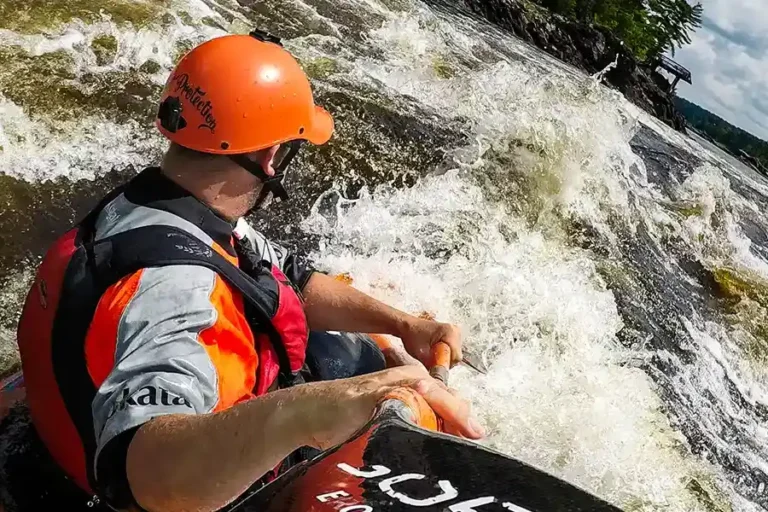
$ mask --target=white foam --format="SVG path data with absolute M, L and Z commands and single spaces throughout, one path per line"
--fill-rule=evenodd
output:
M 124 169 L 130 165 L 143 166 L 157 158 L 162 142 L 159 135 L 148 131 L 135 122 L 118 124 L 96 116 L 72 122 L 66 122 L 58 126 L 63 132 L 54 132 L 46 123 L 32 120 L 16 105 L 0 96 L 0 173 L 30 181 L 43 181 L 61 176 L 73 179 L 90 179 L 114 169 Z M 132 141 L 128 147 L 125 143 L 126 139 Z
M 637 108 L 619 102 L 616 93 L 598 85 L 587 76 L 578 81 L 569 75 L 533 73 L 528 63 L 502 59 L 469 72 L 450 58 L 458 48 L 466 52 L 469 38 L 425 10 L 416 17 L 410 14 L 396 17 L 371 35 L 386 52 L 386 60 L 362 59 L 358 64 L 359 69 L 399 93 L 411 96 L 443 113 L 470 118 L 485 149 L 516 140 L 533 145 L 544 156 L 533 159 L 531 168 L 513 169 L 516 173 L 548 176 L 559 184 L 559 191 L 550 199 L 554 207 L 568 215 L 575 215 L 599 229 L 604 236 L 612 239 L 614 232 L 607 219 L 617 216 L 626 216 L 630 209 L 628 190 L 647 186 L 642 161 L 632 152 L 629 142 L 637 127 Z M 435 70 L 435 59 L 445 59 L 460 72 L 453 79 L 440 79 Z M 477 37 L 475 45 L 483 47 L 482 39 Z
M 544 468 L 622 506 L 641 500 L 649 506 L 669 506 L 669 510 L 701 510 L 684 488 L 686 477 L 705 467 L 677 449 L 685 442 L 669 427 L 653 384 L 645 373 L 623 363 L 643 353 L 628 353 L 614 338 L 622 324 L 611 293 L 606 291 L 586 253 L 567 249 L 525 228 L 501 208 L 485 201 L 482 190 L 465 174 L 453 170 L 441 176 L 427 178 L 411 189 L 395 191 L 383 187 L 352 202 L 340 201 L 332 209 L 317 208 L 303 227 L 324 236 L 323 250 L 314 255 L 321 266 L 333 272 L 350 271 L 356 286 L 410 312 L 430 311 L 439 318 L 458 323 L 465 331 L 467 349 L 484 353 L 490 366 L 489 376 L 478 376 L 463 368 L 452 372 L 453 383 L 472 401 L 490 432 L 490 445 Z M 513 240 L 501 233 L 514 231 Z
M 77 179 L 89 179 L 114 169 L 123 169 L 130 165 L 141 167 L 156 161 L 166 143 L 152 127 L 130 120 L 119 124 L 99 114 L 53 123 L 43 118 L 33 119 L 18 105 L 0 96 L 0 173 L 32 181 L 50 179 L 61 176 Z M 174 63 L 177 43 L 186 40 L 198 42 L 226 33 L 201 23 L 189 27 L 178 18 L 160 31 L 159 25 L 139 29 L 119 27 L 107 20 L 93 24 L 86 24 L 76 19 L 62 27 L 59 34 L 19 34 L 6 30 L 0 31 L 0 40 L 3 44 L 19 46 L 33 56 L 60 51 L 66 51 L 73 59 L 72 71 L 76 77 L 86 73 L 105 74 L 112 72 L 135 70 L 150 59 L 158 63 L 161 69 L 151 78 L 156 84 L 162 85 Z M 116 57 L 109 63 L 99 66 L 90 45 L 93 40 L 102 35 L 113 35 L 117 41 Z M 197 16 L 205 15 L 222 18 L 202 2 L 196 1 L 187 7 Z
M 750 243 L 738 227 L 738 211 L 755 207 L 731 192 L 726 181 L 712 165 L 705 165 L 679 187 L 677 199 L 700 205 L 702 215 L 683 219 L 669 210 L 667 193 L 647 181 L 644 165 L 628 144 L 646 115 L 588 77 L 576 78 L 565 69 L 540 74 L 532 64 L 502 57 L 518 50 L 517 43 L 497 40 L 496 48 L 508 44 L 507 53 L 483 48 L 484 55 L 496 55 L 497 62 L 476 62 L 473 70 L 460 66 L 453 57 L 456 46 L 468 53 L 484 44 L 481 37 L 467 37 L 466 25 L 450 25 L 424 8 L 417 11 L 392 17 L 369 38 L 385 56 L 357 59 L 353 76 L 362 81 L 382 84 L 396 93 L 408 95 L 444 114 L 469 118 L 477 144 L 470 151 L 455 151 L 458 162 L 464 169 L 486 169 L 488 150 L 504 151 L 510 139 L 532 145 L 540 153 L 513 160 L 511 169 L 497 168 L 480 190 L 462 192 L 451 180 L 441 182 L 438 193 L 402 191 L 367 197 L 339 209 L 323 222 L 315 214 L 310 224 L 330 235 L 319 259 L 336 270 L 350 269 L 361 287 L 414 312 L 426 308 L 471 330 L 470 342 L 495 362 L 490 380 L 459 373 L 462 391 L 471 395 L 488 423 L 498 426 L 492 443 L 503 451 L 524 457 L 621 504 L 643 509 L 696 510 L 703 508 L 684 484 L 691 478 L 731 488 L 708 463 L 680 449 L 686 443 L 670 427 L 653 384 L 644 373 L 618 365 L 621 361 L 646 357 L 642 354 L 629 354 L 615 343 L 616 316 L 613 298 L 596 293 L 597 283 L 576 279 L 564 246 L 522 229 L 523 221 L 499 212 L 499 224 L 516 233 L 515 244 L 495 246 L 498 237 L 483 201 L 506 173 L 550 176 L 560 185 L 545 198 L 545 206 L 593 226 L 609 241 L 616 241 L 642 221 L 656 243 L 655 249 L 670 272 L 682 273 L 675 258 L 665 252 L 670 231 L 677 233 L 703 262 L 736 261 L 755 267 L 762 264 L 749 250 Z M 707 358 L 686 365 L 667 353 L 674 366 L 702 374 L 690 397 L 703 408 L 707 377 L 713 389 L 723 390 L 725 374 L 713 372 Z M 703 419 L 701 426 L 717 445 L 719 423 L 729 419 L 716 414 Z M 455 255 L 440 264 L 424 255 L 438 246 Z M 436 70 L 435 61 L 447 62 L 457 72 L 447 78 Z M 544 258 L 521 258 L 537 244 L 547 247 Z M 698 144 L 670 135 L 678 146 L 706 153 Z M 463 232 L 478 244 L 456 244 L 456 235 Z M 592 274 L 584 254 L 575 260 L 585 262 L 579 277 Z M 725 206 L 725 223 L 712 222 Z M 755 387 L 745 376 L 743 392 Z M 466 180 L 477 174 L 470 172 L 453 179 Z M 510 190 L 509 204 L 520 199 Z

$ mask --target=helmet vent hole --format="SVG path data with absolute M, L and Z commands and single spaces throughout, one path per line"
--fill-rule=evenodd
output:
M 221 149 L 226 150 L 229 148 L 230 144 L 227 142 L 222 142 L 221 145 Z
M 300 127 L 299 132 L 299 134 L 303 134 L 305 132 L 305 128 L 304 127 Z

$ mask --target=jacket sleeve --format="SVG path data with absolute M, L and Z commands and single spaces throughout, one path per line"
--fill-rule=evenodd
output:
M 99 388 L 92 404 L 96 452 L 93 464 L 99 490 L 112 506 L 121 507 L 133 502 L 127 480 L 125 466 L 127 450 L 133 435 L 140 426 L 155 417 L 172 414 L 202 414 L 212 412 L 218 403 L 218 374 L 201 340 L 201 333 L 216 324 L 218 313 L 210 299 L 217 277 L 213 271 L 200 266 L 171 266 L 145 269 L 131 277 L 135 283 L 118 283 L 122 290 L 109 289 L 100 302 L 93 325 L 116 324 L 116 340 L 113 368 Z M 125 292 L 125 288 L 130 288 L 128 300 L 111 300 L 110 291 L 116 296 Z

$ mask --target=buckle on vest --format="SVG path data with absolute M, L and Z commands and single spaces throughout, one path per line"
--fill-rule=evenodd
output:
M 306 383 L 306 381 L 301 371 L 296 373 L 286 374 L 285 372 L 281 371 L 278 376 L 279 388 L 284 389 L 299 385 Z

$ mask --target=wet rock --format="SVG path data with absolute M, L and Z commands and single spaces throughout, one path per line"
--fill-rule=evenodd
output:
M 339 71 L 339 64 L 333 59 L 326 57 L 320 57 L 310 61 L 302 62 L 304 69 L 308 76 L 314 79 L 324 79 Z
M 149 59 L 142 64 L 139 68 L 140 72 L 152 75 L 160 72 L 162 68 L 160 64 L 153 60 Z
M 0 61 L 6 64 L 0 71 L 0 94 L 14 103 L 23 107 L 25 113 L 35 120 L 42 120 L 49 123 L 53 129 L 60 129 L 60 122 L 84 117 L 98 112 L 117 121 L 139 120 L 150 123 L 154 116 L 155 100 L 161 88 L 143 71 L 111 71 L 86 73 L 79 76 L 73 56 L 64 50 L 34 56 L 17 46 L 0 47 Z M 112 36 L 108 36 L 93 48 L 102 51 L 99 64 L 105 64 L 114 58 L 114 54 L 110 54 L 112 41 L 116 50 L 116 41 Z
M 95 38 L 92 42 L 91 47 L 96 57 L 98 65 L 102 66 L 113 62 L 118 50 L 118 40 L 112 35 L 106 33 Z

